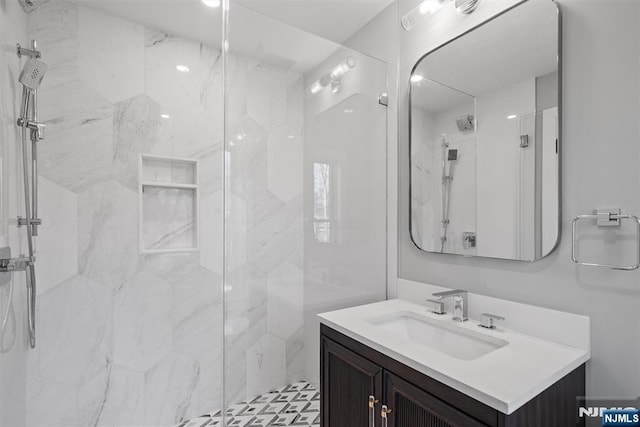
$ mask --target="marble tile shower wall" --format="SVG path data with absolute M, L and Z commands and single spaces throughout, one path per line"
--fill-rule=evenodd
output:
M 28 16 L 28 37 L 37 39 L 49 68 L 40 94 L 41 118 L 47 125 L 47 139 L 41 146 L 41 214 L 45 222 L 37 241 L 39 292 L 38 315 L 39 347 L 28 355 L 27 425 L 148 425 L 170 425 L 221 406 L 222 362 L 222 205 L 223 169 L 222 72 L 220 50 L 70 3 L 53 0 Z M 243 135 L 227 155 L 233 176 L 229 198 L 229 230 L 235 238 L 229 245 L 229 311 L 233 320 L 227 328 L 234 392 L 239 400 L 301 378 L 300 319 L 284 322 L 283 312 L 302 313 L 299 243 L 302 214 L 297 176 L 289 174 L 286 162 L 301 159 L 300 145 L 302 96 L 300 76 L 258 64 L 257 60 L 235 55 L 228 59 L 236 97 L 230 101 L 231 135 Z M 142 153 L 193 158 L 200 160 L 200 252 L 179 254 L 140 255 L 138 248 L 138 155 Z M 188 64 L 190 73 L 177 73 L 176 64 Z

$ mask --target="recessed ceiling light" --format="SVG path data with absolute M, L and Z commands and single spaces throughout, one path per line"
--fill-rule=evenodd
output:
M 507 119 L 514 119 L 518 117 L 517 115 L 511 115 L 507 116 Z
M 413 74 L 410 79 L 411 82 L 416 83 L 420 82 L 425 79 L 424 78 L 424 77 L 418 74 Z
M 202 0 L 203 3 L 207 6 L 212 8 L 216 8 L 220 6 L 221 2 L 220 0 Z
M 166 114 L 161 114 L 161 118 L 165 119 L 169 119 L 170 117 L 170 115 Z
M 190 71 L 189 67 L 188 67 L 184 65 L 178 65 L 177 64 L 176 69 L 181 72 L 185 72 L 185 73 Z

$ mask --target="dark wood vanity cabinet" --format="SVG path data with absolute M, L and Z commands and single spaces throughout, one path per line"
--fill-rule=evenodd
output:
M 500 412 L 340 333 L 321 324 L 321 427 L 541 427 L 571 427 L 583 425 L 578 422 L 577 397 L 585 394 L 585 365 L 580 366 L 513 413 L 509 415 Z M 384 424 L 381 415 L 382 404 L 391 409 Z M 369 396 L 374 396 L 377 401 L 373 412 L 369 408 Z
M 321 344 L 322 374 L 321 384 L 329 385 L 321 389 L 321 402 L 325 402 L 321 409 L 323 422 L 322 426 L 343 427 L 364 426 L 369 427 L 370 412 L 369 407 L 369 396 L 380 396 L 382 392 L 383 369 L 379 366 L 351 351 L 345 347 L 329 339 L 323 339 Z

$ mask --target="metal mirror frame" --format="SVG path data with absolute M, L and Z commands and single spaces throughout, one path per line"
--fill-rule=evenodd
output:
M 412 88 L 410 79 L 423 59 L 429 55 L 470 34 L 477 29 L 490 23 L 522 5 L 531 1 L 542 1 L 540 0 L 522 0 L 483 21 L 424 54 L 418 59 L 411 69 L 408 80 L 408 127 L 409 185 L 409 234 L 412 244 L 420 251 L 428 254 L 443 255 L 472 258 L 532 263 L 546 258 L 556 251 L 560 244 L 562 233 L 562 219 L 563 215 L 562 200 L 562 163 L 563 119 L 563 101 L 562 97 L 563 65 L 563 42 L 562 13 L 558 0 L 548 0 L 556 6 L 557 18 L 557 67 L 558 79 L 557 83 L 558 111 L 558 209 L 557 227 L 558 231 L 555 243 L 550 250 L 539 258 L 527 259 L 503 258 L 464 254 L 459 253 L 428 251 L 422 248 L 415 240 L 413 234 L 412 207 L 413 183 L 411 178 L 413 169 L 412 148 Z

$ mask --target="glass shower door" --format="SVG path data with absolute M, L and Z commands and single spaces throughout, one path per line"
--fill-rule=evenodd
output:
M 262 14 L 232 1 L 230 6 L 226 85 L 227 116 L 225 126 L 226 185 L 225 258 L 225 344 L 224 389 L 227 425 L 248 422 L 319 422 L 319 332 L 318 313 L 386 298 L 386 194 L 387 110 L 377 99 L 386 89 L 386 63 Z

